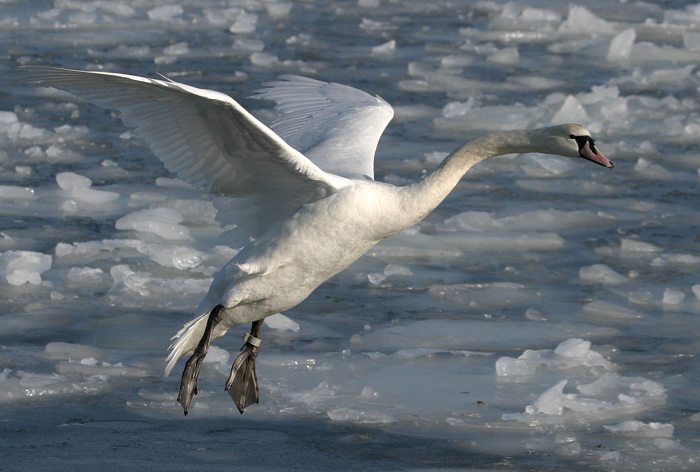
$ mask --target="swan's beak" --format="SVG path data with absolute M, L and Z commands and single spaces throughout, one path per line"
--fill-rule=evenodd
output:
M 593 162 L 605 167 L 610 168 L 614 168 L 614 163 L 601 153 L 599 151 L 591 149 L 590 145 L 590 141 L 586 141 L 584 145 L 580 148 L 579 153 L 582 157 Z

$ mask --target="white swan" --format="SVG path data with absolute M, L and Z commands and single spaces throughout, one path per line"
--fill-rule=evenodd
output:
M 259 399 L 254 363 L 260 342 L 261 319 L 299 304 L 322 283 L 345 268 L 380 241 L 419 222 L 443 200 L 471 167 L 486 159 L 503 154 L 533 152 L 585 158 L 610 169 L 614 164 L 596 149 L 588 129 L 574 123 L 531 130 L 501 131 L 488 134 L 454 150 L 435 171 L 413 185 L 398 187 L 373 180 L 373 158 L 378 141 L 394 110 L 382 99 L 343 85 L 288 75 L 260 91 L 256 97 L 275 101 L 279 119 L 268 128 L 230 97 L 219 92 L 192 87 L 165 78 L 159 80 L 115 73 L 78 71 L 45 67 L 24 67 L 15 74 L 23 82 L 63 89 L 105 107 L 118 109 L 125 124 L 135 127 L 169 170 L 194 185 L 220 195 L 218 217 L 223 224 L 239 223 L 228 235 L 231 240 L 249 243 L 216 275 L 194 318 L 174 336 L 165 370 L 166 376 L 180 358 L 192 353 L 184 368 L 178 400 L 186 414 L 197 389 L 198 372 L 211 340 L 222 335 L 232 326 L 253 322 L 253 328 L 232 368 L 227 388 L 241 412 Z

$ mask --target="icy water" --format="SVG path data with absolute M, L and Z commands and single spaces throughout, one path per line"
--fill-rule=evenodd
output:
M 0 7 L 0 382 L 2 470 L 442 470 L 700 470 L 700 372 L 696 358 L 700 350 L 700 258 L 698 228 L 700 144 L 700 7 L 690 2 L 589 2 L 567 5 L 552 0 L 504 2 L 362 0 L 349 2 L 203 1 L 168 4 L 157 1 L 2 1 Z M 345 83 L 384 97 L 397 112 L 380 144 L 376 163 L 378 179 L 401 185 L 421 177 L 462 141 L 493 129 L 525 128 L 572 121 L 587 125 L 617 167 L 611 171 L 582 160 L 533 155 L 499 157 L 474 168 L 438 210 L 419 226 L 381 244 L 294 309 L 268 323 L 258 364 L 262 401 L 240 416 L 222 387 L 244 326 L 217 341 L 207 359 L 192 412 L 185 418 L 175 400 L 182 362 L 166 381 L 161 374 L 169 338 L 188 320 L 215 272 L 236 249 L 216 244 L 220 229 L 209 197 L 174 180 L 138 137 L 110 113 L 58 91 L 10 85 L 1 77 L 17 64 L 40 64 L 156 75 L 229 93 L 266 121 L 273 118 L 269 105 L 248 98 L 261 84 L 287 72 Z

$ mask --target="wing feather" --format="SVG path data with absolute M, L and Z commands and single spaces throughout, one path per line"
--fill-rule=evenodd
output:
M 166 168 L 191 184 L 224 197 L 245 197 L 262 216 L 240 227 L 253 237 L 266 229 L 272 221 L 264 216 L 266 210 L 275 209 L 275 214 L 290 215 L 304 204 L 326 196 L 349 184 L 346 179 L 323 170 L 248 112 L 232 98 L 220 92 L 198 88 L 169 80 L 152 79 L 116 73 L 81 71 L 39 66 L 27 66 L 17 70 L 12 74 L 16 80 L 40 86 L 49 86 L 65 90 L 103 107 L 120 110 L 122 121 L 137 130 Z M 221 221 L 227 225 L 233 221 Z
M 393 108 L 382 99 L 345 85 L 324 82 L 308 78 L 290 75 L 282 76 L 281 80 L 269 83 L 255 94 L 256 98 L 274 101 L 279 117 L 270 125 L 273 131 L 327 172 L 349 178 L 374 178 L 374 157 L 379 139 L 393 115 Z

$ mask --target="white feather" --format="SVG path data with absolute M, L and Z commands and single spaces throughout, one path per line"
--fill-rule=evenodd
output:
M 374 179 L 374 157 L 378 142 L 394 113 L 392 107 L 384 100 L 348 86 L 336 83 L 329 83 L 299 76 L 287 75 L 280 80 L 266 84 L 266 88 L 259 90 L 255 97 L 276 102 L 275 109 L 279 116 L 270 127 L 293 147 L 303 153 L 324 170 L 344 177 L 358 179 Z

